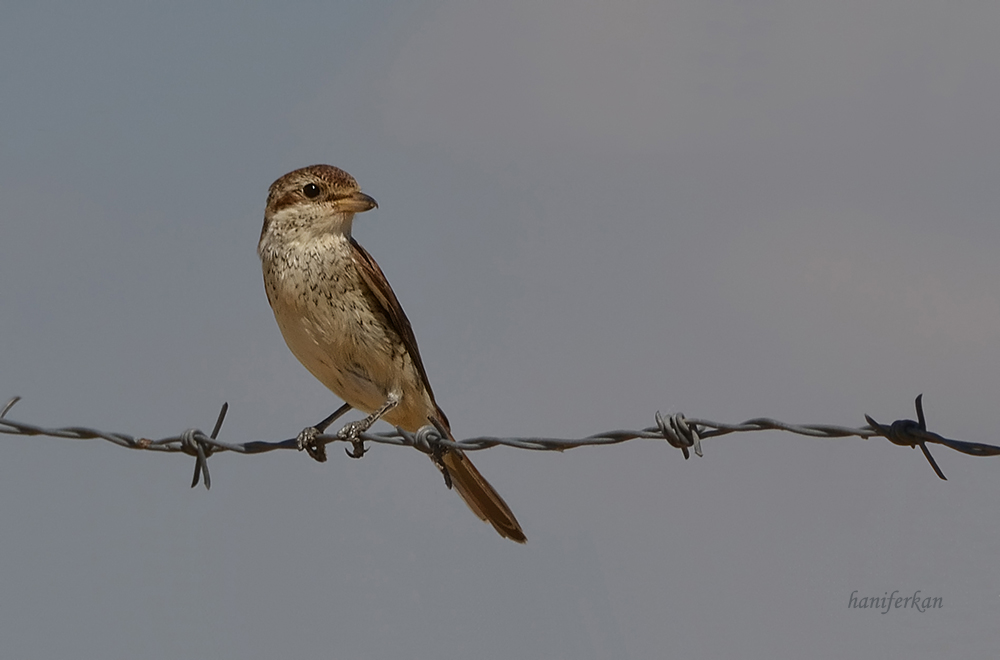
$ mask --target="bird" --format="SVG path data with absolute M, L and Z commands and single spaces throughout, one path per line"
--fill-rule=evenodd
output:
M 353 407 L 369 415 L 344 427 L 337 435 L 354 443 L 355 451 L 348 454 L 358 458 L 366 451 L 358 436 L 380 419 L 412 433 L 431 423 L 454 440 L 447 417 L 436 402 L 410 323 L 377 261 L 351 236 L 354 216 L 378 207 L 374 199 L 361 191 L 357 181 L 344 170 L 328 165 L 312 165 L 287 173 L 270 185 L 258 249 L 267 297 L 287 347 L 312 375 L 346 403 L 317 427 L 307 427 L 298 437 L 299 449 L 308 448 L 315 459 L 325 460 L 324 450 L 311 442 L 332 420 Z M 489 522 L 502 537 L 524 544 L 526 536 L 508 505 L 460 449 L 438 445 L 431 456 L 446 481 L 480 519 Z

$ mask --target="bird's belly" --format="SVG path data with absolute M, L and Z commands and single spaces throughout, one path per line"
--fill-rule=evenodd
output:
M 377 409 L 386 401 L 391 385 L 388 379 L 373 366 L 385 361 L 385 356 L 372 355 L 378 350 L 358 350 L 362 344 L 352 324 L 334 314 L 310 314 L 305 310 L 297 309 L 282 313 L 275 309 L 275 316 L 286 343 L 291 351 L 310 373 L 346 402 L 359 409 L 369 411 Z
M 401 396 L 398 406 L 383 417 L 388 423 L 413 431 L 428 423 L 427 416 L 433 414 L 436 408 L 424 389 L 419 375 L 408 355 L 394 348 L 399 338 L 388 337 L 380 324 L 359 318 L 350 305 L 323 297 L 303 304 L 284 305 L 278 296 L 271 298 L 276 320 L 289 349 L 310 373 L 339 397 L 356 409 L 369 413 L 379 409 L 388 400 L 390 391 Z

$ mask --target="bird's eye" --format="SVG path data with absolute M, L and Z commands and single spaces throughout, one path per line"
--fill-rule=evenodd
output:
M 305 196 L 310 199 L 315 198 L 320 195 L 321 190 L 316 184 L 312 183 L 308 183 L 303 187 L 302 191 Z

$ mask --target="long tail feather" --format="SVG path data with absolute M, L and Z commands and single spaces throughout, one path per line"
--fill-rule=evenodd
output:
M 480 473 L 464 453 L 459 450 L 448 450 L 440 457 L 450 476 L 454 488 L 471 510 L 481 519 L 490 523 L 500 535 L 519 543 L 526 543 L 526 537 L 513 513 L 499 494 Z

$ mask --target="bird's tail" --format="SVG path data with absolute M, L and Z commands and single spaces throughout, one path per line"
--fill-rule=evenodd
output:
M 448 449 L 441 456 L 441 461 L 447 470 L 454 488 L 471 510 L 481 519 L 490 523 L 500 535 L 519 543 L 526 543 L 526 537 L 514 515 L 506 503 L 461 450 Z

